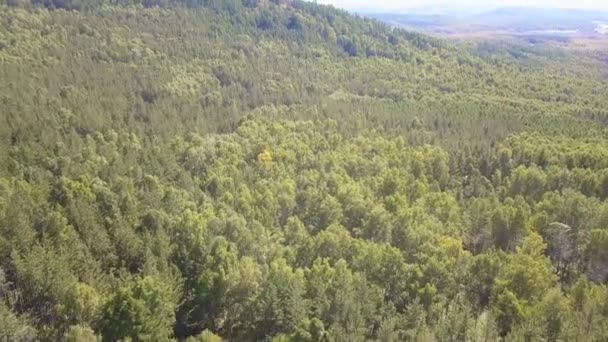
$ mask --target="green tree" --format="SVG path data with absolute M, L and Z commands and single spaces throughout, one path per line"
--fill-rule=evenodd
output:
M 549 260 L 543 255 L 546 245 L 538 234 L 533 233 L 524 239 L 521 246 L 517 248 L 516 253 L 509 256 L 508 260 L 496 278 L 492 306 L 499 330 L 503 336 L 507 334 L 515 324 L 527 317 L 530 306 L 540 301 L 543 297 L 557 282 L 556 275 L 552 272 Z
M 168 341 L 173 334 L 172 327 L 175 322 L 175 310 L 177 302 L 176 290 L 165 284 L 159 279 L 148 276 L 134 280 L 118 288 L 108 300 L 103 309 L 103 316 L 100 327 L 104 340 L 116 341 L 130 338 L 136 341 Z

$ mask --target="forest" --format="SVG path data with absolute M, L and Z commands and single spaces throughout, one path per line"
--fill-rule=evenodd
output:
M 395 28 L 327 6 L 294 0 L 1 0 L 0 15 L 0 341 L 207 341 L 336 342 L 391 341 L 607 341 L 608 333 L 608 51 L 527 46 L 507 41 L 479 41 L 461 44 Z

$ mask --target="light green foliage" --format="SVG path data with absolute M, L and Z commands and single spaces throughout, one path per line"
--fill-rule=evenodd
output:
M 78 325 L 71 326 L 68 335 L 75 341 L 83 341 L 91 336 L 95 336 L 94 331 L 84 325 L 94 326 L 100 318 L 102 302 L 102 298 L 100 294 L 95 288 L 83 283 L 78 282 L 73 284 L 66 295 L 67 297 L 63 303 L 62 311 L 69 321 Z
M 29 325 L 26 319 L 19 317 L 7 307 L 4 303 L 0 303 L 0 338 L 7 340 L 26 341 L 34 341 L 37 337 L 37 333 L 35 329 Z
M 186 342 L 222 342 L 223 340 L 222 338 L 217 335 L 214 334 L 208 330 L 203 331 L 203 332 L 196 336 L 187 337 Z
M 64 337 L 64 341 L 69 342 L 96 342 L 102 340 L 97 337 L 92 329 L 87 326 L 75 325 L 70 327 L 68 331 Z
M 530 318 L 530 308 L 541 300 L 545 295 L 556 283 L 556 276 L 552 273 L 550 261 L 543 255 L 545 244 L 538 234 L 533 233 L 523 240 L 522 246 L 517 248 L 516 253 L 510 256 L 495 280 L 494 299 L 495 314 L 501 334 L 506 334 L 518 323 Z

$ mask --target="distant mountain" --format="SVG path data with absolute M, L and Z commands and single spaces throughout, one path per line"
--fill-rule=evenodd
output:
M 488 26 L 502 26 L 507 29 L 521 30 L 536 29 L 558 29 L 562 30 L 571 29 L 591 28 L 595 26 L 593 21 L 608 19 L 608 12 L 601 12 L 588 10 L 572 9 L 522 8 L 503 8 L 490 12 L 481 14 L 472 18 L 478 22 L 483 23 Z
M 607 29 L 604 23 L 608 22 L 608 11 L 603 11 L 579 9 L 537 8 L 505 7 L 480 12 L 470 11 L 460 11 L 429 14 L 425 11 L 416 11 L 405 14 L 368 14 L 368 16 L 381 20 L 392 25 L 434 33 L 445 33 L 490 32 L 511 33 L 520 35 L 532 34 L 585 35 L 604 34 Z

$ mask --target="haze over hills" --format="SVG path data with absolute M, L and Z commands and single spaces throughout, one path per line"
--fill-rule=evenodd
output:
M 550 8 L 506 7 L 489 10 L 463 10 L 455 11 L 447 10 L 430 13 L 425 10 L 412 9 L 406 13 L 367 13 L 363 15 L 379 19 L 392 25 L 434 34 L 453 35 L 497 34 L 527 36 L 539 36 L 588 37 L 601 38 L 605 33 L 605 27 L 608 22 L 608 10 L 570 9 Z
M 396 0 L 373 1 L 367 0 L 313 0 L 317 2 L 330 5 L 355 13 L 362 13 L 427 14 L 475 14 L 493 11 L 498 9 L 507 8 L 557 9 L 574 10 L 608 11 L 608 4 L 595 0 L 406 0 L 408 1 Z
M 325 3 L 330 3 L 366 17 L 375 18 L 394 26 L 429 34 L 455 38 L 470 38 L 513 37 L 521 42 L 535 44 L 550 42 L 585 48 L 600 49 L 608 44 L 608 9 L 605 5 L 595 2 L 577 1 L 562 1 L 550 2 L 540 1 L 524 2 L 512 1 L 492 2 L 466 1 L 406 2 L 390 1 L 380 4 L 373 4 L 368 1 L 344 0 L 324 0 Z

